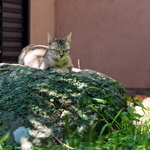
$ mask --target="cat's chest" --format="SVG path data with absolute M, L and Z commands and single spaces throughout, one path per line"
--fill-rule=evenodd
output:
M 60 59 L 54 59 L 51 57 L 48 58 L 49 65 L 50 67 L 59 68 L 68 67 L 68 65 L 69 63 L 67 58 L 63 59 L 58 60 Z
M 66 66 L 68 63 L 67 58 L 60 60 L 55 60 L 55 67 L 59 68 L 66 67 Z
M 57 59 L 54 57 L 53 56 L 51 53 L 47 53 L 47 57 L 46 58 L 48 63 L 50 67 L 59 68 L 68 67 L 69 66 L 70 58 L 71 57 L 65 56 L 65 57 L 61 59 Z

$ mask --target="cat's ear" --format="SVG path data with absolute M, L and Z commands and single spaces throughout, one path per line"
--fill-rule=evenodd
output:
M 47 36 L 48 34 L 48 43 L 51 43 L 54 39 L 48 32 Z
M 71 44 L 71 39 L 72 33 L 71 33 L 66 37 L 66 41 L 70 42 Z

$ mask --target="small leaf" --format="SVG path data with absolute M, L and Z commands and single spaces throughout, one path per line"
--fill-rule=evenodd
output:
M 109 101 L 98 98 L 92 98 L 92 100 L 94 100 L 98 102 L 103 103 L 112 104 L 112 102 L 109 102 Z
M 9 133 L 7 134 L 1 139 L 0 138 L 0 143 L 2 143 L 8 139 L 10 135 Z
M 134 103 L 135 104 L 138 106 L 139 106 L 144 109 L 146 109 L 142 103 L 137 100 L 133 101 Z

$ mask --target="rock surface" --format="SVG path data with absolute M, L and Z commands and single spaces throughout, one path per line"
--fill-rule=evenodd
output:
M 104 119 L 111 123 L 113 117 L 115 117 L 119 110 L 126 109 L 125 90 L 121 84 L 115 80 L 103 74 L 96 71 L 73 69 L 72 73 L 51 73 L 47 71 L 40 70 L 18 65 L 0 64 L 0 133 L 0 137 L 2 137 L 7 133 L 11 133 L 7 142 L 12 145 L 16 145 L 19 143 L 22 147 L 25 144 L 30 147 L 33 145 L 39 146 L 48 145 L 58 142 L 58 139 L 64 142 L 68 134 L 77 132 L 84 136 L 88 133 L 92 125 L 96 124 L 95 129 L 96 133 L 100 133 L 99 132 L 105 123 Z M 21 143 L 21 141 L 25 141 L 25 143 Z M 21 133 L 27 133 L 24 135 Z

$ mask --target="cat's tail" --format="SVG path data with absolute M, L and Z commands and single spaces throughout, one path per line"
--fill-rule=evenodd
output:
M 24 65 L 24 62 L 22 58 L 21 59 L 19 55 L 18 64 Z
M 24 65 L 24 58 L 26 54 L 25 49 L 26 48 L 24 48 L 19 56 L 18 60 L 18 64 Z
M 26 54 L 22 53 L 19 55 L 18 62 L 18 64 L 24 65 L 24 61 L 23 60 L 25 59 L 23 59 L 25 55 Z

